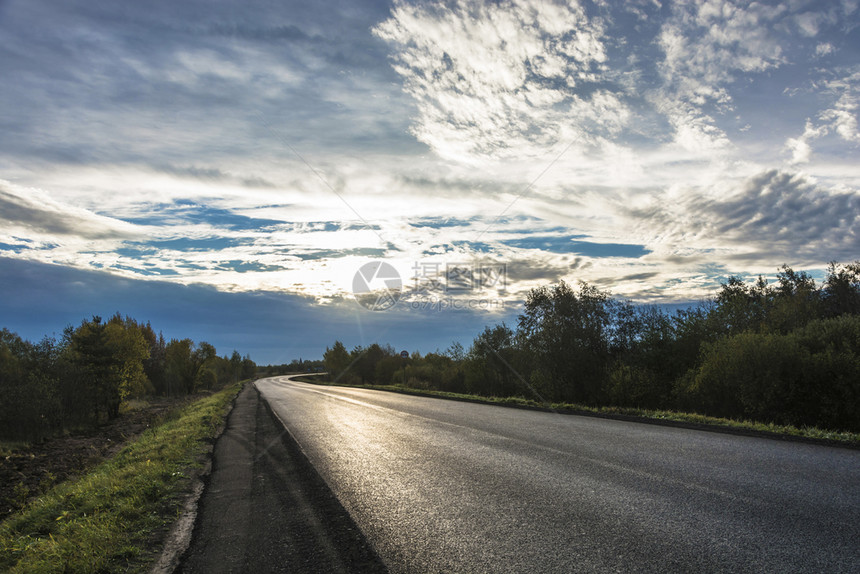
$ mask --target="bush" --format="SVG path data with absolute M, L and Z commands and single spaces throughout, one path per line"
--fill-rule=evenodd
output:
M 681 389 L 681 401 L 713 416 L 752 418 L 771 422 L 801 426 L 806 425 L 853 430 L 860 428 L 860 317 L 843 316 L 837 318 L 813 321 L 800 330 L 787 334 L 745 333 L 725 338 L 705 346 L 701 365 Z
M 655 409 L 664 407 L 668 399 L 669 392 L 667 386 L 663 384 L 653 372 L 643 367 L 619 363 L 610 372 L 608 382 L 608 394 L 611 404 L 619 406 L 625 406 L 641 408 Z
M 792 401 L 788 396 L 789 389 L 801 386 L 795 378 L 799 376 L 801 365 L 799 356 L 800 350 L 795 341 L 780 335 L 749 333 L 742 333 L 704 346 L 703 361 L 695 376 L 689 389 L 693 403 L 706 413 L 723 417 L 752 417 L 757 419 L 790 424 L 784 420 L 785 403 Z

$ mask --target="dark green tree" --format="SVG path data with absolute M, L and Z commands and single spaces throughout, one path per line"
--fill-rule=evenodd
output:
M 519 332 L 524 348 L 532 360 L 532 381 L 550 400 L 595 403 L 601 402 L 604 384 L 611 362 L 611 350 L 612 330 L 617 304 L 610 299 L 609 294 L 582 282 L 577 293 L 563 281 L 557 285 L 530 290 L 526 300 L 524 313 L 519 317 Z
M 860 315 L 860 260 L 844 265 L 833 262 L 828 265 L 828 274 L 824 283 L 822 298 L 826 316 L 833 317 L 844 315 Z
M 242 375 L 242 357 L 238 351 L 234 350 L 229 361 L 234 381 L 238 381 Z
M 518 382 L 517 377 L 520 376 L 515 365 L 517 352 L 514 345 L 514 333 L 506 324 L 502 323 L 493 327 L 485 327 L 484 331 L 475 338 L 465 360 L 464 371 L 464 384 L 467 392 L 488 396 L 511 396 L 520 393 L 527 393 L 528 389 Z
M 330 349 L 327 347 L 323 357 L 325 368 L 328 373 L 330 378 L 335 381 L 340 380 L 346 373 L 351 361 L 349 353 L 340 341 L 335 341 L 334 345 Z

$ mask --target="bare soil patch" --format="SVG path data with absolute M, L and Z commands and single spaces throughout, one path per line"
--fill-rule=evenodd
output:
M 134 407 L 116 419 L 92 429 L 77 431 L 66 436 L 57 437 L 13 451 L 10 455 L 0 457 L 0 521 L 24 506 L 28 500 L 38 496 L 56 484 L 80 475 L 121 450 L 124 446 L 162 418 L 172 408 L 185 404 L 202 396 L 194 396 L 175 398 L 155 397 L 136 403 Z

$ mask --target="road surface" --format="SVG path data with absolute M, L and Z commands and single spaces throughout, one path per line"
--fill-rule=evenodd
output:
M 860 451 L 579 416 L 505 408 L 366 390 L 309 385 L 279 377 L 257 381 L 258 390 L 392 572 L 860 572 Z

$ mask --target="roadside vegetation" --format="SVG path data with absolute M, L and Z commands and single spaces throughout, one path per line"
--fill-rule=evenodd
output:
M 564 283 L 531 290 L 515 329 L 503 324 L 485 327 L 467 351 L 457 342 L 444 352 L 413 354 L 404 361 L 392 346 L 375 344 L 348 351 L 339 340 L 324 353 L 324 364 L 332 382 L 371 385 L 485 397 L 527 405 L 666 418 L 758 428 L 773 432 L 855 441 L 860 429 L 860 261 L 844 264 L 831 263 L 825 280 L 819 285 L 808 275 L 783 265 L 773 286 L 760 276 L 753 284 L 731 276 L 714 299 L 672 314 L 653 307 L 636 307 L 582 282 L 576 289 Z
M 78 327 L 68 326 L 59 341 L 48 337 L 37 343 L 28 342 L 6 328 L 0 329 L 0 442 L 35 442 L 76 429 L 91 427 L 118 418 L 127 401 L 146 396 L 184 396 L 203 390 L 214 390 L 255 374 L 256 366 L 249 357 L 243 357 L 235 350 L 231 356 L 219 357 L 211 344 L 205 342 L 195 343 L 189 338 L 166 340 L 149 325 L 118 314 L 105 321 L 98 317 L 83 321 Z
M 77 572 L 81 573 L 134 572 L 146 570 L 154 558 L 151 549 L 159 547 L 167 528 L 176 519 L 193 470 L 200 467 L 200 461 L 222 424 L 229 405 L 240 389 L 241 383 L 234 383 L 216 393 L 169 412 L 161 423 L 146 431 L 134 442 L 84 476 L 56 486 L 28 504 L 23 510 L 0 523 L 0 570 L 7 572 Z

